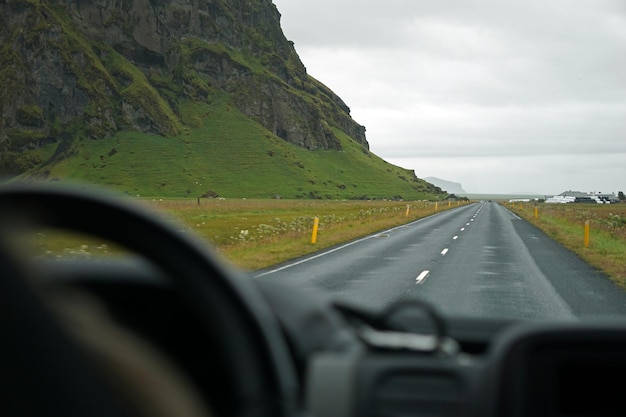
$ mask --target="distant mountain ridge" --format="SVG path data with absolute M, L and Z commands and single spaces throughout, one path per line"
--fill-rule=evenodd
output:
M 463 188 L 461 183 L 449 181 L 435 177 L 425 177 L 424 180 L 436 186 L 449 193 L 454 194 L 468 194 Z

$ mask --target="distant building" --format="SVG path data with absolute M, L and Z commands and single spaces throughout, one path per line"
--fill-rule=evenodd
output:
M 568 197 L 585 197 L 589 195 L 589 193 L 582 192 L 569 190 L 569 191 L 562 192 L 559 196 Z
M 587 193 L 569 190 L 562 193 L 556 196 L 546 198 L 546 203 L 551 203 L 555 204 L 564 203 L 579 203 L 602 204 L 612 204 L 620 202 L 618 198 L 615 194 L 605 194 L 593 192 L 594 193 Z

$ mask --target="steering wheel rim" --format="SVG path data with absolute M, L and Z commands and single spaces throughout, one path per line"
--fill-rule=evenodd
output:
M 37 184 L 8 186 L 0 191 L 0 231 L 7 220 L 13 225 L 16 220 L 26 224 L 65 229 L 104 238 L 131 250 L 144 257 L 164 271 L 171 279 L 176 291 L 187 301 L 190 308 L 211 328 L 218 334 L 219 352 L 229 371 L 231 391 L 237 400 L 234 415 L 249 416 L 285 416 L 295 414 L 297 407 L 297 379 L 288 351 L 276 320 L 262 297 L 255 290 L 244 275 L 220 260 L 204 243 L 182 232 L 155 215 L 145 211 L 107 190 L 83 190 L 73 187 Z

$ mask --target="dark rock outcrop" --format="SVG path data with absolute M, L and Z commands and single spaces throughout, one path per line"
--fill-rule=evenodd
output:
M 85 1 L 53 0 L 45 1 L 7 0 L 0 3 L 0 150 L 15 151 L 42 141 L 72 137 L 105 138 L 120 130 L 135 130 L 165 135 L 177 135 L 183 127 L 179 106 L 184 101 L 205 101 L 218 94 L 226 94 L 237 108 L 283 139 L 308 149 L 342 149 L 334 130 L 342 131 L 366 148 L 365 128 L 351 119 L 349 107 L 329 89 L 308 75 L 291 42 L 285 38 L 280 27 L 280 14 L 270 0 L 146 0 L 124 1 L 89 0 Z

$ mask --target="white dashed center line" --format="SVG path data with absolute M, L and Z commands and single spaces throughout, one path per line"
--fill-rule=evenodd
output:
M 420 274 L 416 279 L 416 285 L 422 283 L 429 273 L 429 270 L 424 270 L 424 271 L 420 273 Z
M 441 255 L 446 255 L 446 253 L 447 253 L 449 249 L 447 248 L 446 248 L 442 250 Z

